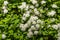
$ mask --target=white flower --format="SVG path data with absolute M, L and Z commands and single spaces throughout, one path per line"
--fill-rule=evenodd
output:
M 32 24 L 36 24 L 36 21 L 33 21 Z
M 8 10 L 6 9 L 5 8 L 3 12 L 5 13 L 8 13 Z
M 30 26 L 31 22 L 32 21 L 28 20 L 27 24 Z
M 57 24 L 60 30 L 60 23 L 58 24 Z
M 34 34 L 37 35 L 38 33 L 38 31 L 34 31 Z
M 30 15 L 31 14 L 27 12 L 23 14 L 23 17 L 29 17 Z
M 2 39 L 5 39 L 6 37 L 6 35 L 4 34 L 2 34 Z
M 27 5 L 25 9 L 26 10 L 28 10 L 29 9 L 29 5 Z
M 25 16 L 28 17 L 31 15 L 28 13 L 27 12 Z
M 35 14 L 38 15 L 40 14 L 39 11 L 35 11 Z
M 60 38 L 59 36 L 57 40 L 60 40 Z
M 26 23 L 24 26 L 24 28 L 28 28 L 30 26 Z
M 26 19 L 26 17 L 22 17 L 22 20 L 25 21 Z
M 52 25 L 53 28 L 57 30 L 58 29 L 58 25 Z
M 43 4 L 47 2 L 43 0 L 42 2 L 41 0 L 41 4 Z
M 23 9 L 26 8 L 26 2 L 22 2 L 22 5 L 21 5 L 17 7 Z
M 41 25 L 44 25 L 45 24 L 44 21 L 41 21 Z
M 31 32 L 27 33 L 27 37 L 30 38 L 33 36 L 33 32 L 29 31 Z
M 40 27 L 40 25 L 38 24 L 36 24 L 36 28 L 39 29 Z
M 38 2 L 35 0 L 29 0 L 33 3 L 31 4 L 36 4 Z
M 22 2 L 22 8 L 26 8 L 26 2 Z
M 22 26 L 21 31 L 26 31 L 26 29 L 27 28 L 23 27 Z
M 29 12 L 31 11 L 26 11 L 27 14 L 31 13 Z
M 37 15 L 41 14 L 39 12 L 35 7 L 34 11 L 36 15 Z
M 34 12 L 38 11 L 37 10 L 37 8 L 34 8 Z
M 38 19 L 38 17 L 36 16 L 31 16 L 30 21 L 33 22 L 33 21 Z
M 31 27 L 31 30 L 36 30 L 36 29 L 33 24 Z
M 60 37 L 60 32 L 58 32 L 58 37 Z
M 33 20 L 37 20 L 39 18 L 37 16 L 33 16 Z
M 23 9 L 23 8 L 22 4 L 21 6 L 19 6 L 17 7 Z
M 34 5 L 37 7 L 40 5 L 38 4 Z
M 22 5 L 26 5 L 26 2 L 22 2 Z
M 31 7 L 29 8 L 34 9 L 34 6 L 32 5 L 29 6 Z
M 4 1 L 4 5 L 7 5 L 8 3 L 8 1 Z
M 38 18 L 37 23 L 41 23 L 41 20 L 39 19 Z
M 55 22 L 55 18 L 53 18 L 49 20 L 52 22 Z
M 54 16 L 56 13 L 56 11 L 52 10 L 50 13 L 49 11 L 47 15 L 50 16 Z
M 55 3 L 54 5 L 53 3 L 52 8 L 58 8 L 58 7 Z
M 22 28 L 24 25 L 25 24 L 20 24 L 20 28 Z

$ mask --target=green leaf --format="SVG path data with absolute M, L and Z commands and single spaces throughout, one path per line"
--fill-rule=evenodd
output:
M 43 40 L 43 37 L 42 37 L 38 40 Z

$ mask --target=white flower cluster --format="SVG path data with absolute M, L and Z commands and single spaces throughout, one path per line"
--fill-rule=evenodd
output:
M 22 17 L 22 21 L 25 22 L 27 20 L 27 18 L 30 18 L 28 19 L 27 23 L 22 23 L 20 24 L 20 29 L 21 29 L 21 31 L 28 31 L 27 36 L 28 38 L 31 38 L 33 35 L 38 35 L 39 33 L 40 28 L 43 28 L 45 24 L 45 22 L 43 20 L 40 19 L 38 17 L 42 16 L 41 17 L 44 17 L 44 15 L 42 14 L 45 11 L 42 9 L 44 7 L 40 8 L 40 11 L 39 11 L 39 9 L 36 8 L 39 6 L 37 2 L 37 0 L 30 0 L 32 2 L 33 5 L 27 5 L 26 2 L 22 2 L 22 5 L 18 6 L 18 8 L 19 8 L 23 10 L 25 9 L 25 13 L 24 12 Z M 51 11 L 47 13 L 47 16 L 52 16 L 53 17 L 56 14 L 56 11 L 55 10 L 52 10 Z M 60 24 L 49 25 L 47 26 L 49 28 L 49 27 L 52 27 L 54 29 L 58 30 L 59 27 L 60 25 Z M 54 18 L 49 19 L 51 22 L 55 22 L 56 19 Z M 54 4 L 52 5 L 52 8 L 57 8 L 57 5 Z M 43 0 L 41 1 L 41 4 L 45 4 L 47 2 Z M 45 10 L 48 10 L 48 8 L 45 8 Z M 37 7 L 35 7 L 36 5 Z M 40 11 L 42 11 L 40 12 Z
M 58 33 L 58 40 L 60 40 L 60 23 L 58 24 L 57 24 L 59 28 Z
M 31 4 L 37 4 L 37 0 L 29 0 L 33 3 Z
M 56 11 L 52 10 L 46 14 L 49 16 L 54 16 L 56 13 Z
M 23 14 L 22 20 L 26 21 L 24 20 L 28 19 L 26 18 L 30 16 L 30 11 L 25 11 L 27 12 Z
M 34 10 L 34 13 L 37 15 L 41 14 L 40 13 L 37 9 L 36 7 Z
M 46 3 L 46 1 L 42 0 L 41 3 L 42 4 Z
M 39 30 L 41 25 L 40 24 L 44 25 L 43 24 L 44 22 L 42 20 L 38 19 L 38 17 L 34 15 L 32 15 L 28 21 L 26 21 L 28 22 L 24 24 L 20 24 L 21 31 L 26 31 L 27 27 L 28 29 L 27 37 L 29 37 L 29 38 L 33 36 L 33 35 L 37 35 L 38 34 L 38 30 Z
M 26 4 L 26 2 L 22 2 L 22 5 L 18 6 L 19 9 L 20 7 L 21 11 L 23 9 L 28 10 L 29 9 L 29 5 Z
M 53 28 L 57 30 L 59 27 L 60 29 L 60 23 L 54 25 L 52 25 L 52 29 Z
M 5 39 L 6 37 L 6 35 L 4 34 L 2 34 L 2 39 Z
M 57 8 L 59 7 L 55 4 L 54 4 L 50 6 L 52 6 L 52 8 Z
M 4 1 L 4 5 L 2 9 L 3 9 L 4 14 L 7 13 L 8 13 L 7 7 L 6 7 L 8 3 L 7 1 Z

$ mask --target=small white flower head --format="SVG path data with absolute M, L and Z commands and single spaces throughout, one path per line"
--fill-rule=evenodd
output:
M 60 28 L 60 23 L 58 25 L 57 23 L 59 30 Z
M 4 14 L 9 12 L 8 11 L 7 9 L 4 9 L 3 13 L 4 11 Z
M 3 5 L 2 9 L 6 9 L 5 5 L 4 7 Z
M 31 30 L 36 30 L 35 26 L 33 24 L 31 27 Z
M 34 13 L 37 15 L 41 14 L 40 13 L 37 9 L 36 7 L 34 10 Z
M 29 31 L 31 32 L 27 33 L 27 37 L 30 38 L 33 36 L 33 32 Z
M 18 6 L 18 8 L 23 9 L 23 8 L 22 4 L 21 6 Z
M 49 11 L 47 15 L 50 16 L 54 16 L 56 13 L 56 11 L 52 10 L 50 13 Z
M 38 24 L 36 24 L 36 28 L 39 29 L 40 27 L 40 25 Z
M 20 24 L 20 28 L 22 28 L 24 25 L 25 24 Z
M 38 18 L 37 23 L 41 23 L 41 20 L 39 19 Z
M 54 4 L 50 6 L 52 6 L 52 8 L 57 8 L 59 7 L 55 4 Z
M 22 26 L 21 31 L 26 31 L 26 29 L 27 28 L 23 27 Z
M 36 21 L 33 21 L 32 24 L 36 24 Z
M 2 39 L 5 39 L 6 37 L 6 35 L 4 34 L 2 34 Z
M 22 2 L 22 5 L 26 5 L 26 2 Z
M 30 21 L 32 22 L 38 19 L 38 17 L 33 15 L 32 17 L 31 15 Z
M 38 33 L 38 31 L 34 31 L 34 35 L 37 35 Z
M 31 11 L 26 11 L 27 14 L 31 13 L 29 12 Z
M 30 26 L 31 22 L 32 21 L 28 20 L 27 24 Z
M 56 22 L 54 21 L 57 19 L 53 18 L 49 20 L 52 22 Z
M 58 37 L 60 37 L 60 32 L 58 32 Z
M 52 25 L 52 29 L 53 28 L 57 30 L 58 29 L 58 25 Z
M 27 23 L 23 26 L 26 28 L 30 27 L 29 26 Z
M 29 8 L 34 9 L 34 6 L 32 5 L 29 6 L 31 7 Z
M 39 18 L 37 16 L 33 16 L 33 20 L 37 20 Z
M 34 8 L 34 12 L 38 11 L 37 10 L 37 8 Z
M 22 7 L 25 8 L 26 8 L 26 2 L 22 2 Z
M 44 21 L 41 21 L 41 25 L 44 25 L 45 24 Z
M 4 1 L 4 5 L 7 5 L 8 3 L 8 1 Z
M 26 8 L 26 2 L 22 2 L 22 5 L 18 6 L 18 8 L 22 9 Z
M 39 11 L 35 11 L 35 15 L 39 15 L 41 13 Z
M 57 40 L 60 40 L 60 38 L 59 36 Z
M 31 15 L 27 12 L 23 14 L 23 17 L 29 17 Z
M 28 10 L 29 9 L 29 5 L 27 5 L 25 9 L 26 10 Z
M 37 7 L 40 5 L 38 4 L 34 5 Z
M 25 17 L 29 17 L 31 15 L 28 13 L 26 13 Z
M 26 19 L 26 17 L 22 17 L 22 20 L 25 21 Z
M 31 4 L 37 4 L 37 0 L 29 0 L 33 3 Z
M 37 15 L 41 14 L 40 13 L 37 9 L 36 7 L 34 10 L 34 13 Z
M 46 3 L 46 1 L 42 0 L 41 3 L 42 4 Z

